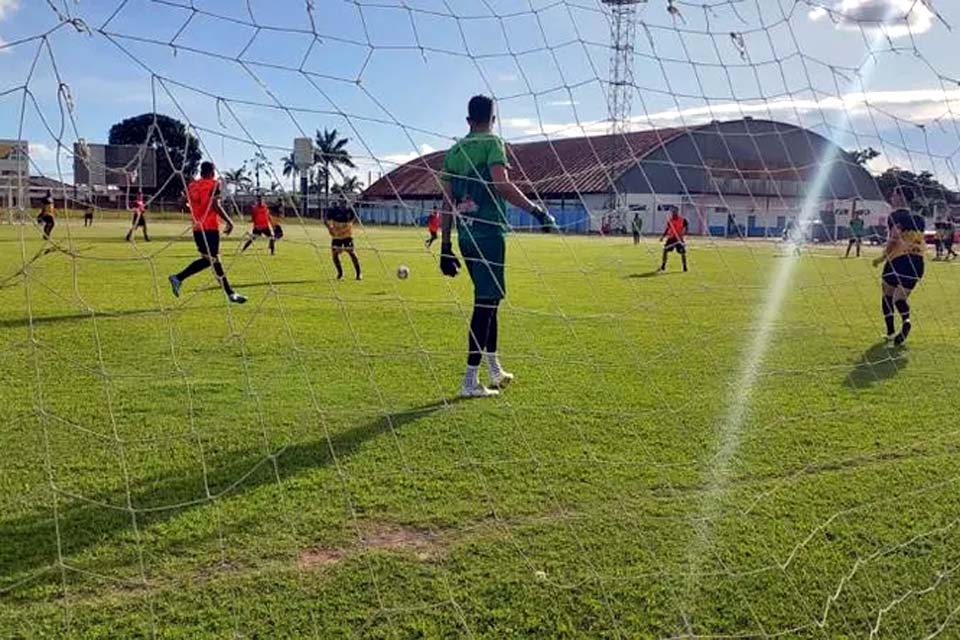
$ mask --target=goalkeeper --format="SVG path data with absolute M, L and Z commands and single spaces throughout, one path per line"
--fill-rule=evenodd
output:
M 444 202 L 441 224 L 441 272 L 450 278 L 458 275 L 461 263 L 452 251 L 451 234 L 454 219 L 457 226 L 458 243 L 474 287 L 474 304 L 468 337 L 467 367 L 460 393 L 462 397 L 487 397 L 496 395 L 513 380 L 514 376 L 502 368 L 497 353 L 499 304 L 505 296 L 505 237 L 508 227 L 506 201 L 530 213 L 546 233 L 557 229 L 555 220 L 543 207 L 532 202 L 509 180 L 507 173 L 509 167 L 503 141 L 491 131 L 495 119 L 493 98 L 478 94 L 469 100 L 467 122 L 471 131 L 446 152 L 442 171 Z M 478 372 L 485 353 L 489 370 L 492 389 L 480 384 Z

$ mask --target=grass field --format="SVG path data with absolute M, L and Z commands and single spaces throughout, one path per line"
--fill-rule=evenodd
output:
M 250 303 L 229 307 L 208 272 L 187 282 L 183 299 L 171 297 L 165 278 L 196 256 L 180 222 L 153 223 L 153 243 L 127 244 L 119 220 L 83 229 L 74 221 L 54 232 L 66 252 L 44 254 L 16 275 L 42 246 L 33 227 L 0 225 L 0 637 L 327 638 L 638 638 L 689 635 L 819 638 L 960 636 L 960 463 L 957 422 L 960 265 L 933 263 L 914 299 L 915 331 L 906 350 L 882 348 L 877 275 L 867 259 L 840 260 L 840 248 L 819 248 L 801 257 L 739 427 L 729 420 L 743 366 L 772 273 L 784 262 L 775 244 L 692 241 L 691 272 L 648 277 L 659 259 L 654 241 L 635 248 L 625 239 L 513 235 L 509 247 L 509 296 L 501 317 L 501 351 L 518 381 L 497 400 L 457 402 L 471 293 L 468 279 L 442 279 L 418 231 L 367 229 L 358 239 L 366 280 L 335 282 L 324 229 L 291 222 L 275 258 L 260 244 L 237 258 L 238 238 L 224 244 L 228 274 Z M 395 279 L 398 264 L 410 265 L 411 279 Z

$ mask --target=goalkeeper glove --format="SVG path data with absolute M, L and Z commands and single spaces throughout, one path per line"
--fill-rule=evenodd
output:
M 441 246 L 440 269 L 443 275 L 450 277 L 456 277 L 461 267 L 461 263 L 452 250 L 451 244 L 447 243 Z
M 555 218 L 542 206 L 539 206 L 531 213 L 541 227 L 541 231 L 545 233 L 550 233 L 555 231 L 559 231 Z

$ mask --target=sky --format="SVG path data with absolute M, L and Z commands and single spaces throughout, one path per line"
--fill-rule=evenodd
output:
M 607 132 L 610 13 L 599 0 L 79 0 L 0 0 L 0 137 L 30 140 L 32 173 L 72 179 L 71 147 L 77 138 L 104 143 L 111 125 L 127 117 L 156 110 L 191 124 L 200 138 L 204 152 L 222 168 L 236 168 L 260 150 L 275 164 L 276 179 L 284 183 L 277 160 L 291 150 L 293 138 L 331 127 L 347 137 L 363 183 L 422 153 L 443 149 L 465 132 L 465 105 L 471 94 L 486 93 L 497 97 L 500 134 L 514 142 Z M 678 0 L 651 0 L 637 4 L 638 28 L 633 41 L 630 129 L 693 125 L 751 115 L 807 126 L 850 149 L 872 146 L 883 153 L 870 166 L 877 172 L 892 164 L 913 170 L 931 170 L 949 186 L 957 187 L 960 141 L 960 58 L 957 54 L 960 3 L 953 0 Z

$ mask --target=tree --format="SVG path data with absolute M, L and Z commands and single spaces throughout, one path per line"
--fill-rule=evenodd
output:
M 118 145 L 145 145 L 156 151 L 157 194 L 165 198 L 179 198 L 184 193 L 185 181 L 191 179 L 197 171 L 202 156 L 198 139 L 192 134 L 184 123 L 165 115 L 153 113 L 148 113 L 126 119 L 112 126 L 109 131 L 108 143 Z M 182 172 L 182 177 L 176 174 Z
M 350 154 L 345 148 L 349 141 L 349 138 L 340 138 L 336 129 L 329 130 L 325 128 L 322 133 L 318 129 L 315 138 L 316 149 L 315 159 L 322 169 L 321 176 L 324 188 L 323 193 L 329 200 L 331 171 L 335 171 L 342 178 L 346 177 L 342 168 L 355 168 Z
M 253 183 L 247 172 L 246 165 L 232 170 L 227 170 L 222 173 L 222 177 L 225 184 L 234 188 L 234 193 L 245 192 L 250 190 Z
M 882 153 L 871 147 L 867 147 L 867 148 L 850 152 L 851 159 L 857 164 L 864 166 L 870 161 L 880 156 Z
M 922 170 L 919 174 L 897 167 L 891 167 L 875 179 L 884 199 L 889 200 L 895 188 L 899 186 L 906 186 L 911 188 L 914 193 L 911 207 L 929 216 L 937 213 L 938 209 L 945 208 L 947 204 L 955 204 L 960 202 L 960 194 L 951 190 L 937 180 L 931 172 Z
M 332 191 L 335 195 L 344 196 L 354 196 L 359 194 L 363 190 L 363 185 L 356 176 L 348 176 L 341 184 L 336 184 L 332 187 Z
M 292 192 L 296 194 L 299 190 L 297 186 L 297 179 L 299 174 L 299 170 L 295 162 L 293 151 L 291 153 L 281 159 L 283 164 L 282 175 L 285 177 L 291 177 L 292 187 Z
M 261 187 L 260 177 L 261 171 L 269 170 L 270 166 L 268 160 L 259 150 L 253 157 L 244 163 L 244 167 L 249 163 L 253 168 L 255 179 L 255 188 L 258 193 Z

